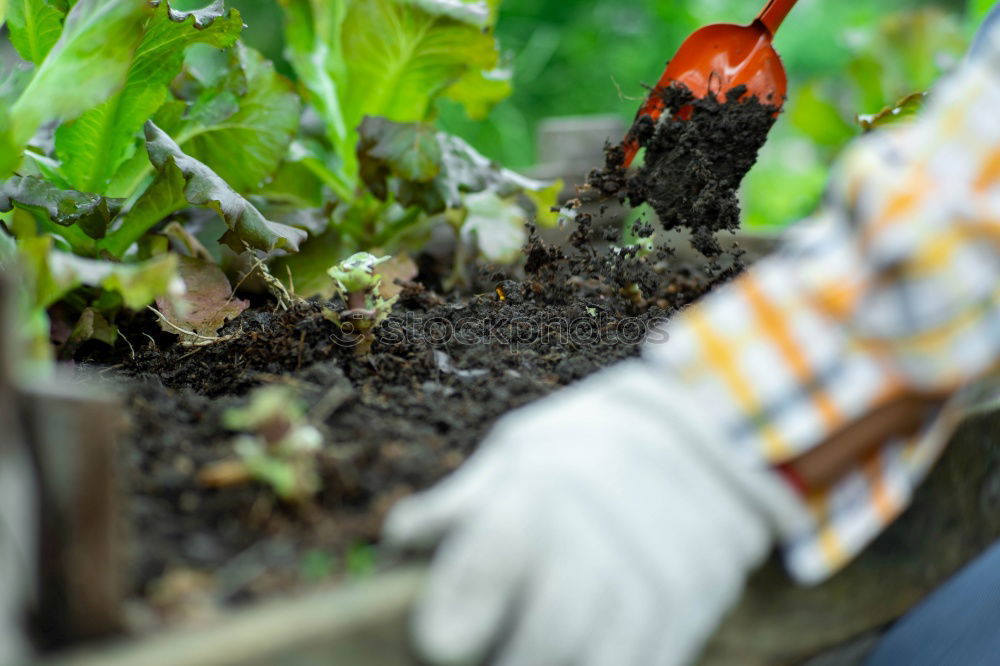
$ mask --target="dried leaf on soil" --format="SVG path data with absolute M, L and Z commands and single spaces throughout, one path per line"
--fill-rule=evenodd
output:
M 160 319 L 159 324 L 165 332 L 179 335 L 184 340 L 194 340 L 203 337 L 214 337 L 225 322 L 243 312 L 249 305 L 248 301 L 235 298 L 229 280 L 217 265 L 198 258 L 181 256 L 178 265 L 178 273 L 185 286 L 184 295 L 178 298 L 157 298 L 156 303 L 161 313 L 174 327 Z M 198 335 L 190 335 L 178 330 L 177 326 Z

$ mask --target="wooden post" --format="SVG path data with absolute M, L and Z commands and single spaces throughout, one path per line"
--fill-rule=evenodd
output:
M 37 644 L 45 650 L 118 633 L 123 627 L 119 553 L 121 541 L 118 534 L 120 508 L 116 500 L 114 440 L 121 420 L 117 401 L 80 382 L 80 378 L 59 374 L 19 390 L 19 403 L 27 425 L 28 440 L 36 468 L 40 514 L 39 541 L 38 612 L 33 626 Z
M 32 471 L 15 402 L 10 355 L 12 344 L 13 322 L 10 283 L 6 274 L 0 273 L 0 663 L 9 663 L 22 658 L 29 651 L 24 629 L 28 600 L 31 595 L 36 547 L 36 535 L 33 528 L 37 522 Z

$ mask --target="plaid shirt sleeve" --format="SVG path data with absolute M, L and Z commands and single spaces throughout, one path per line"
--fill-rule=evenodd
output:
M 835 171 L 823 210 L 790 231 L 779 251 L 671 320 L 665 344 L 647 344 L 646 356 L 682 377 L 724 430 L 737 455 L 750 464 L 778 466 L 815 447 L 839 429 L 897 397 L 913 391 L 951 393 L 997 370 L 1000 353 L 1000 53 L 990 53 L 940 86 L 917 122 L 867 136 L 854 143 Z M 938 457 L 956 423 L 955 406 L 949 404 L 916 436 L 889 440 L 831 487 L 810 491 L 806 498 L 812 520 L 806 529 L 782 537 L 783 554 L 791 576 L 803 583 L 819 582 L 843 567 L 906 507 L 914 490 Z

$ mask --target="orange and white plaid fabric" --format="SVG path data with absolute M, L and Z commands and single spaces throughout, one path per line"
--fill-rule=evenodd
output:
M 910 391 L 954 392 L 997 369 L 1000 358 L 1000 53 L 989 53 L 941 85 L 916 121 L 860 138 L 837 166 L 822 211 L 792 229 L 778 252 L 671 320 L 666 343 L 647 346 L 647 356 L 678 373 L 724 429 L 737 454 L 751 464 L 779 465 L 813 448 L 841 428 L 897 396 Z M 806 497 L 813 523 L 800 533 L 784 535 L 782 549 L 790 574 L 804 584 L 821 581 L 845 565 L 907 506 L 915 488 L 939 456 L 954 426 L 956 405 L 950 404 L 916 437 L 890 440 L 832 487 L 813 491 Z

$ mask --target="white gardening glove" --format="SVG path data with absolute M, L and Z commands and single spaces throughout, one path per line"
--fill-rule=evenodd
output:
M 30 563 L 34 560 L 33 535 L 34 513 L 33 474 L 25 453 L 4 441 L 0 441 L 0 666 L 17 663 L 29 653 L 22 626 L 27 600 L 31 590 L 34 573 Z M 7 433 L 0 433 L 0 437 L 6 437 Z
M 667 372 L 638 359 L 619 364 L 501 420 L 481 448 L 463 468 L 434 489 L 401 502 L 388 516 L 385 531 L 390 544 L 426 547 L 441 542 L 413 620 L 416 646 L 424 658 L 439 664 L 476 664 L 488 657 L 499 666 L 572 665 L 605 666 L 659 666 L 690 663 L 728 608 L 739 598 L 747 574 L 767 556 L 779 530 L 796 528 L 805 511 L 789 488 L 769 471 L 751 469 L 737 461 L 713 428 L 710 406 L 694 405 Z

